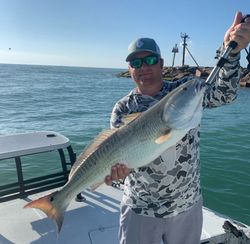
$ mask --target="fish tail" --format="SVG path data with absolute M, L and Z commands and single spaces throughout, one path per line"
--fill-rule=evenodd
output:
M 57 233 L 59 233 L 61 229 L 63 222 L 64 217 L 64 213 L 69 203 L 63 203 L 63 201 L 59 201 L 59 199 L 57 199 L 58 194 L 57 193 L 59 192 L 54 192 L 50 194 L 33 201 L 25 205 L 24 208 L 34 208 L 42 210 L 45 214 L 55 222 L 57 226 Z

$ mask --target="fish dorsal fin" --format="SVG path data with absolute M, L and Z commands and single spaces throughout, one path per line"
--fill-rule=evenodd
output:
M 171 130 L 168 130 L 166 131 L 159 137 L 155 140 L 156 145 L 157 144 L 161 144 L 165 142 L 171 138 Z
M 89 144 L 81 154 L 83 156 L 88 156 L 94 152 L 100 145 L 101 144 L 108 138 L 115 133 L 117 129 L 106 129 L 108 130 L 103 130 L 105 131 L 100 132 L 100 134 L 95 137 L 93 141 Z
M 124 124 L 125 125 L 131 122 L 137 118 L 143 113 L 140 112 L 135 113 L 129 114 L 123 117 L 122 120 L 122 121 Z
M 83 161 L 91 155 L 103 142 L 117 131 L 117 129 L 109 129 L 103 131 L 87 146 L 85 148 L 78 157 L 76 161 L 73 165 L 70 172 L 69 176 L 69 180 L 71 178 L 75 171 L 79 168 Z
M 69 179 L 73 176 L 74 172 L 81 166 L 82 162 L 94 152 L 104 141 L 112 135 L 118 130 L 122 127 L 126 125 L 134 120 L 139 116 L 142 114 L 139 112 L 135 113 L 134 113 L 124 116 L 122 119 L 123 124 L 120 128 L 116 129 L 108 129 L 103 131 L 86 147 L 81 153 L 78 157 L 76 162 L 74 163 L 72 167 L 69 175 Z

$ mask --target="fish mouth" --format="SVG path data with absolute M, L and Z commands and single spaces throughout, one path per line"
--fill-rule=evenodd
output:
M 186 119 L 186 123 L 183 124 L 188 124 L 189 126 L 187 127 L 193 127 L 191 128 L 198 126 L 200 123 L 201 118 L 203 109 L 201 108 L 203 108 L 202 104 L 203 100 L 203 96 L 201 96 L 198 101 L 198 102 L 195 107 L 192 113 L 194 115 L 190 116 L 187 116 Z M 196 122 L 200 121 L 199 122 L 199 123 Z
M 174 111 L 174 116 L 170 116 L 172 117 L 169 122 L 171 123 L 170 127 L 176 129 L 183 129 L 193 127 L 191 128 L 198 126 L 199 123 L 197 122 L 201 120 L 202 111 L 203 93 L 202 93 L 199 95 L 196 93 L 197 94 L 193 96 L 199 96 L 191 109 L 187 107 L 185 110 L 181 109 L 177 109 L 177 107 L 173 104 L 170 105 L 170 110 Z

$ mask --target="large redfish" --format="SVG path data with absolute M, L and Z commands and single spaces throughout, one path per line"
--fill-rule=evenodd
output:
M 62 226 L 65 211 L 72 199 L 80 192 L 89 187 L 98 185 L 98 183 L 103 182 L 105 176 L 109 174 L 111 167 L 117 163 L 124 163 L 130 168 L 135 168 L 147 165 L 158 157 L 168 148 L 176 144 L 190 129 L 194 128 L 200 124 L 203 110 L 202 104 L 205 90 L 205 82 L 198 79 L 194 79 L 185 83 L 174 90 L 167 95 L 160 101 L 143 113 L 129 116 L 130 121 L 120 128 L 105 131 L 95 138 L 93 142 L 82 152 L 72 168 L 70 173 L 68 182 L 58 191 L 28 203 L 25 207 L 36 208 L 40 209 L 56 222 L 59 232 Z

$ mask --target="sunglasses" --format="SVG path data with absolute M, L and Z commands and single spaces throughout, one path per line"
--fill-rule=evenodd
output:
M 138 58 L 134 59 L 129 62 L 131 67 L 137 69 L 141 68 L 143 64 L 144 63 L 151 66 L 152 65 L 154 65 L 158 63 L 159 59 L 160 58 L 156 55 L 149 55 L 151 56 L 147 56 L 143 58 Z

